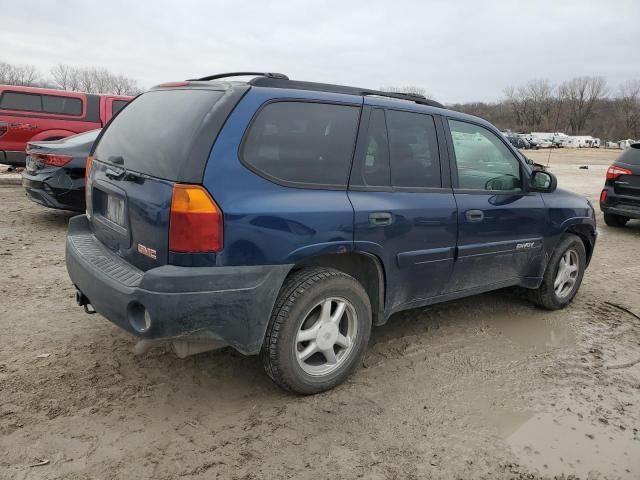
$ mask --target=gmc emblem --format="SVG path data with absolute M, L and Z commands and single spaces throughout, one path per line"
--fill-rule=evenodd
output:
M 158 259 L 157 258 L 156 251 L 157 250 L 149 248 L 141 244 L 137 244 L 137 251 L 142 254 L 154 260 Z

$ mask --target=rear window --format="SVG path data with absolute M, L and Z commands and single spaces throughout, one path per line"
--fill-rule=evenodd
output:
M 615 161 L 624 163 L 630 165 L 640 165 L 640 143 L 633 143 L 631 147 L 624 151 L 624 153 Z
M 147 92 L 133 100 L 127 108 L 121 111 L 105 131 L 93 155 L 98 160 L 108 162 L 111 157 L 122 157 L 124 167 L 129 170 L 173 181 L 181 181 L 201 177 L 206 163 L 206 158 L 201 158 L 196 167 L 191 167 L 188 160 L 194 141 L 216 102 L 223 96 L 224 92 L 211 90 L 185 89 L 187 90 L 160 90 Z M 206 151 L 209 151 L 217 132 L 210 132 L 206 138 L 210 142 Z M 191 168 L 197 168 L 198 172 L 189 171 Z
M 262 109 L 253 122 L 245 138 L 242 154 L 243 161 L 251 168 L 266 176 L 286 183 L 346 186 L 353 152 L 360 112 L 360 107 L 341 105 L 304 102 L 283 102 L 270 103 Z
M 33 94 L 7 91 L 3 93 L 0 99 L 0 108 L 4 109 L 58 114 L 78 116 L 82 114 L 82 101 L 77 98 L 65 97 L 61 96 Z

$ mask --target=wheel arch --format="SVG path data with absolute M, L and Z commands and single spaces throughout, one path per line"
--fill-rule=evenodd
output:
M 576 235 L 581 240 L 584 245 L 587 258 L 587 266 L 589 265 L 593 252 L 595 244 L 595 238 L 596 234 L 592 226 L 588 224 L 574 224 L 567 227 L 565 233 Z
M 380 325 L 386 322 L 385 309 L 385 290 L 386 286 L 384 269 L 381 260 L 372 254 L 364 252 L 350 252 L 338 254 L 327 254 L 315 256 L 297 262 L 289 274 L 302 268 L 313 267 L 319 267 L 332 268 L 343 272 L 355 278 L 364 288 L 370 299 L 373 318 L 373 325 Z

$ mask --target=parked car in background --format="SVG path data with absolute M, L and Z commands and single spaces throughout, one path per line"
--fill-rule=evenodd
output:
M 519 149 L 524 149 L 528 148 L 529 145 L 527 141 L 520 137 L 516 135 L 508 135 L 510 136 L 505 135 L 505 136 L 510 143 L 515 147 Z
M 540 149 L 539 144 L 538 146 L 539 141 L 530 134 L 520 134 L 519 136 L 525 140 L 529 144 L 529 148 L 532 149 Z
M 55 141 L 30 142 L 27 146 L 26 168 L 22 173 L 22 183 L 28 198 L 35 202 L 50 208 L 70 210 L 85 212 L 85 168 L 87 158 L 101 129 L 97 129 Z
M 604 215 L 605 224 L 614 227 L 622 227 L 631 219 L 640 219 L 640 143 L 633 143 L 616 160 L 607 170 L 605 185 L 600 196 L 600 207 Z
M 200 350 L 226 343 L 244 354 L 260 354 L 267 374 L 286 390 L 308 395 L 338 386 L 361 363 L 373 326 L 383 324 L 396 312 L 515 285 L 529 289 L 531 300 L 547 309 L 564 309 L 576 295 L 596 242 L 595 212 L 586 198 L 558 188 L 554 174 L 533 168 L 493 125 L 476 117 L 452 111 L 420 95 L 390 93 L 359 88 L 290 80 L 282 74 L 257 74 L 248 82 L 220 81 L 241 73 L 217 75 L 160 85 L 139 96 L 105 128 L 94 148 L 87 172 L 87 213 L 70 220 L 66 244 L 66 264 L 81 307 L 94 310 L 141 339 L 190 342 Z
M 30 141 L 47 141 L 61 139 L 75 134 L 102 127 L 131 100 L 131 96 L 100 95 L 41 88 L 0 85 L 0 164 L 23 166 L 25 162 L 25 146 Z
M 636 143 L 635 140 L 631 139 L 627 139 L 625 140 L 621 140 L 617 142 L 619 150 L 620 149 L 625 150 L 629 148 L 635 143 Z

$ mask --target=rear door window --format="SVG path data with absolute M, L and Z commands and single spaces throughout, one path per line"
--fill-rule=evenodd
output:
M 201 179 L 211 147 L 217 135 L 217 131 L 201 132 L 216 104 L 223 96 L 223 91 L 199 89 L 152 90 L 136 98 L 114 120 L 105 131 L 98 144 L 94 153 L 96 160 L 108 162 L 115 157 L 122 157 L 123 165 L 126 169 L 156 177 L 174 181 L 193 181 Z M 202 149 L 193 147 L 195 141 L 205 137 L 208 144 Z M 198 151 L 193 160 L 191 154 Z
M 391 185 L 397 187 L 432 188 L 441 187 L 440 163 L 435 125 L 433 117 L 429 115 L 417 113 L 392 110 L 387 110 L 386 115 L 390 149 Z
M 0 108 L 10 110 L 16 110 L 38 112 L 42 112 L 42 105 L 41 96 L 37 94 L 29 94 L 9 91 L 5 91 L 0 98 Z
M 260 111 L 247 132 L 242 149 L 242 160 L 249 168 L 270 179 L 287 183 L 308 185 L 346 186 L 348 178 L 360 114 L 360 107 L 354 106 L 305 102 L 291 102 L 283 101 L 268 104 Z

